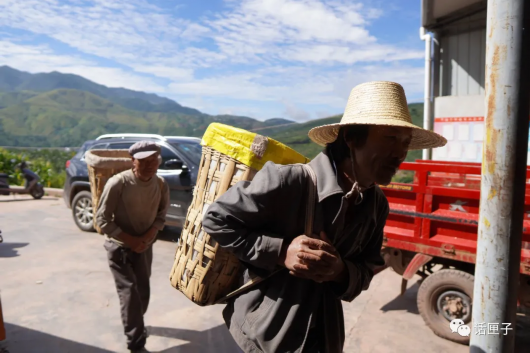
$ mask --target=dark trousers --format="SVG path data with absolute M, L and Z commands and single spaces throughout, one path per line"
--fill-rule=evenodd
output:
M 150 297 L 150 285 L 149 281 L 151 273 L 152 257 L 152 247 L 140 254 L 134 252 L 129 249 L 124 248 L 111 241 L 106 240 L 104 246 L 107 251 L 109 267 L 114 278 L 120 302 L 121 310 L 121 316 L 125 334 L 127 338 L 127 344 L 129 349 L 141 349 L 146 344 L 146 334 L 143 317 L 147 310 Z

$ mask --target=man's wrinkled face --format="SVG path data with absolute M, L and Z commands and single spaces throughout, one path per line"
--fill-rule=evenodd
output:
M 381 185 L 385 185 L 389 184 L 407 155 L 408 148 L 411 142 L 412 136 L 412 128 L 386 126 L 371 126 L 365 145 L 355 147 L 355 154 L 356 162 L 364 178 L 368 179 Z
M 149 179 L 156 175 L 159 165 L 160 161 L 159 160 L 159 155 L 160 154 L 156 153 L 146 158 L 140 159 L 133 159 L 133 163 L 134 167 L 137 172 L 142 178 Z

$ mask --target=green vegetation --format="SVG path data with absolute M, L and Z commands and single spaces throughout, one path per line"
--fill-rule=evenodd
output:
M 268 136 L 287 145 L 307 157 L 311 159 L 323 150 L 323 147 L 316 144 L 309 139 L 308 134 L 309 130 L 318 126 L 337 123 L 340 121 L 341 115 L 328 118 L 313 120 L 300 124 L 289 125 L 284 127 L 270 128 L 257 131 L 260 134 Z
M 309 158 L 314 158 L 323 148 L 310 141 L 307 134 L 310 129 L 319 125 L 339 123 L 340 115 L 299 124 L 285 119 L 275 118 L 263 122 L 247 117 L 228 115 L 211 116 L 191 108 L 184 107 L 169 99 L 150 94 L 119 88 L 110 88 L 94 83 L 79 76 L 55 72 L 43 74 L 31 74 L 19 71 L 6 66 L 0 66 L 0 144 L 5 146 L 42 147 L 80 146 L 87 140 L 93 139 L 101 134 L 126 132 L 133 133 L 151 133 L 169 136 L 179 135 L 201 137 L 211 122 L 218 122 L 256 132 L 282 142 Z M 61 187 L 64 180 L 64 163 L 72 156 L 67 152 L 44 150 L 13 151 L 1 150 L 0 171 L 13 175 L 12 183 L 17 184 L 22 181 L 11 165 L 10 159 L 32 161 L 32 167 L 42 178 L 45 186 Z M 413 123 L 422 126 L 423 104 L 416 103 L 409 105 Z M 410 151 L 406 161 L 412 161 L 421 158 L 421 151 Z M 399 174 L 395 179 L 409 183 L 413 178 L 407 174 Z
M 0 66 L 0 137 L 1 145 L 42 147 L 81 146 L 85 141 L 106 133 L 152 133 L 166 135 L 202 136 L 208 125 L 213 122 L 219 122 L 249 130 L 288 123 L 292 121 L 276 118 L 262 122 L 248 117 L 225 115 L 212 116 L 191 108 L 184 107 L 169 99 L 146 93 L 102 86 L 78 76 L 54 72 L 47 74 L 31 74 L 12 69 L 6 66 Z
M 322 151 L 322 147 L 312 142 L 307 135 L 309 130 L 314 127 L 327 124 L 332 124 L 340 122 L 341 115 L 331 117 L 322 119 L 312 120 L 306 123 L 300 124 L 295 124 L 282 127 L 259 129 L 258 133 L 268 136 L 285 144 L 311 159 L 313 158 Z M 423 103 L 414 103 L 409 105 L 409 108 L 413 123 L 418 126 L 423 126 Z M 421 151 L 410 151 L 407 156 L 407 161 L 413 161 L 417 159 L 421 159 Z
M 167 135 L 201 136 L 209 124 L 215 121 L 243 128 L 247 130 L 266 126 L 267 122 L 261 122 L 250 118 L 225 115 L 212 117 L 207 115 L 192 116 L 175 113 L 145 112 L 130 110 L 88 92 L 69 89 L 60 89 L 34 96 L 19 103 L 0 109 L 0 139 L 3 145 L 20 146 L 49 146 L 53 147 L 62 146 L 79 146 L 85 141 L 106 133 L 128 132 L 133 133 L 151 133 Z M 11 94 L 11 102 L 21 101 Z
M 408 184 L 413 183 L 414 175 L 414 171 L 403 170 L 399 170 L 393 178 L 392 180 L 393 182 L 402 183 L 406 183 Z
M 41 179 L 40 181 L 44 187 L 63 188 L 66 176 L 65 169 L 65 162 L 74 156 L 76 151 L 67 152 L 67 151 L 47 149 L 35 150 L 26 149 L 16 150 L 8 150 L 0 147 L 0 172 L 10 175 L 9 181 L 11 185 L 24 185 L 25 181 L 17 166 L 23 161 L 28 162 L 29 168 L 33 171 L 38 174 Z

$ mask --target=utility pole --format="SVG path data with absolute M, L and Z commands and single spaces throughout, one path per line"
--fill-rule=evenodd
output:
M 528 17 L 530 1 L 520 0 L 488 0 L 487 18 L 486 81 L 486 109 L 481 188 L 480 213 L 472 316 L 474 325 L 485 323 L 499 324 L 500 334 L 481 334 L 472 328 L 470 346 L 470 352 L 514 352 L 514 346 L 517 296 L 520 262 L 527 161 L 527 153 L 529 126 L 529 54 Z M 509 330 L 503 331 L 504 323 L 510 323 Z

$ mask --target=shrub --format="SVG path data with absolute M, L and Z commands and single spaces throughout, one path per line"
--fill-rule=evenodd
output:
M 44 187 L 63 188 L 66 177 L 65 166 L 66 161 L 75 156 L 75 151 L 65 151 L 48 149 L 34 150 L 8 150 L 0 147 L 0 171 L 9 175 L 9 183 L 15 185 L 24 185 L 25 181 L 23 175 L 17 166 L 23 161 L 28 162 L 28 168 L 40 176 L 40 181 Z

